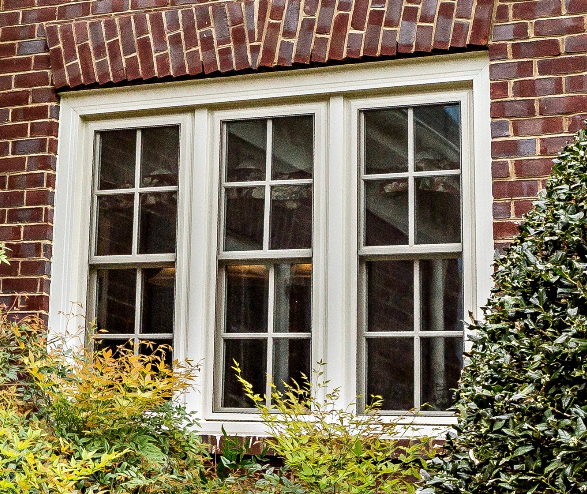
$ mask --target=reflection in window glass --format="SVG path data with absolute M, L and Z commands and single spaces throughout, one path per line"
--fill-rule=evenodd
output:
M 275 186 L 271 188 L 270 237 L 270 249 L 285 249 L 310 248 L 312 235 L 312 185 L 288 185 L 286 186 Z
M 311 314 L 312 276 L 312 264 L 275 264 L 275 286 L 274 331 L 280 333 L 311 333 Z
M 232 187 L 225 189 L 226 204 L 225 217 L 225 225 L 226 230 L 224 244 L 225 251 L 236 251 L 259 250 L 263 248 L 264 216 L 264 204 L 265 196 L 263 187 Z
M 448 176 L 426 177 L 415 179 L 416 199 L 415 211 L 416 215 L 416 243 L 423 244 L 457 243 L 461 242 L 461 199 L 460 176 L 452 175 Z
M 134 269 L 101 269 L 97 271 L 97 325 L 100 330 L 104 329 L 110 333 L 119 334 L 133 334 L 135 325 L 136 281 L 137 271 Z
M 406 108 L 392 109 L 367 110 L 363 112 L 364 116 L 364 129 L 365 141 L 364 145 L 365 173 L 370 174 L 408 172 L 408 112 Z
M 294 179 L 307 179 L 312 178 L 313 170 L 313 116 L 309 115 L 272 118 L 273 133 L 272 166 L 272 178 L 277 180 Z
M 140 210 L 139 253 L 146 253 L 150 254 L 163 253 L 175 253 L 176 239 L 177 207 L 177 192 L 161 192 L 159 193 L 145 193 L 140 195 Z
M 226 160 L 226 182 L 233 182 L 265 180 L 267 139 L 266 120 L 262 119 L 236 121 L 225 123 L 227 147 L 226 151 L 227 155 Z
M 421 330 L 426 331 L 463 331 L 463 326 L 462 259 L 436 259 L 420 261 L 421 311 Z
M 364 182 L 365 192 L 365 245 L 398 245 L 407 244 L 409 239 L 409 202 L 408 179 L 388 179 L 384 180 L 368 180 Z
M 444 338 L 434 337 L 421 339 L 421 365 L 422 371 L 421 398 L 424 410 L 446 410 L 452 405 L 453 391 L 457 386 L 462 366 L 463 338 Z
M 311 339 L 289 339 L 276 339 L 273 343 L 273 381 L 279 391 L 285 391 L 284 383 L 292 385 L 294 381 L 301 385 L 304 381 L 304 376 L 309 378 L 311 370 Z
M 135 180 L 136 140 L 137 131 L 133 129 L 131 130 L 123 130 L 103 131 L 99 133 L 99 190 L 105 190 L 127 188 L 134 188 Z
M 226 267 L 226 298 L 225 331 L 229 333 L 246 333 L 267 332 L 269 279 L 269 271 L 266 265 L 232 265 Z
M 145 334 L 154 333 L 172 333 L 174 320 L 174 299 L 175 277 L 175 268 L 171 267 L 143 269 L 142 302 L 142 315 L 141 322 L 142 328 L 141 333 Z
M 416 171 L 455 170 L 460 169 L 460 109 L 458 104 L 451 104 L 447 105 L 426 105 L 414 108 L 415 142 L 415 155 Z
M 178 184 L 179 140 L 179 126 L 167 126 L 163 127 L 147 128 L 142 130 L 141 177 L 141 187 L 168 186 L 174 186 Z
M 240 365 L 242 378 L 252 384 L 254 393 L 263 395 L 265 391 L 267 364 L 267 339 L 243 339 L 237 340 L 229 339 L 224 341 L 224 356 L 222 406 L 229 408 L 254 408 L 254 403 L 246 397 L 241 383 L 237 380 L 235 372 L 232 368 L 235 361 Z
M 117 194 L 113 195 L 102 196 L 98 198 L 98 229 L 96 237 L 96 255 L 127 255 L 132 253 L 133 235 L 133 216 L 134 194 Z

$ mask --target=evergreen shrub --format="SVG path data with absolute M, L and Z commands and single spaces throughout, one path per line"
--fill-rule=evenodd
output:
M 526 214 L 519 233 L 503 257 L 496 261 L 495 287 L 484 311 L 484 320 L 473 323 L 474 342 L 456 394 L 456 408 L 459 415 L 458 426 L 448 434 L 444 455 L 431 462 L 436 472 L 428 484 L 427 492 L 470 494 L 534 493 L 554 494 L 587 492 L 587 155 L 587 135 L 582 129 L 554 162 L 554 168 L 532 211 Z

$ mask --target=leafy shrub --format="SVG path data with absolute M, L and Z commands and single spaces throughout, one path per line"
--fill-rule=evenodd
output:
M 0 464 L 16 465 L 14 469 L 0 467 L 0 484 L 7 487 L 2 493 L 57 492 L 62 484 L 67 486 L 63 492 L 108 492 L 113 494 L 170 493 L 197 492 L 202 485 L 206 448 L 192 430 L 196 423 L 184 407 L 172 400 L 174 394 L 191 386 L 197 368 L 176 365 L 174 370 L 166 367 L 160 354 L 135 356 L 131 350 L 120 349 L 115 357 L 109 348 L 92 354 L 65 352 L 58 347 L 49 351 L 43 328 L 37 321 L 30 320 L 17 324 L 9 321 L 4 312 L 0 318 L 0 404 L 7 412 L 0 417 L 6 424 L 0 435 Z M 37 477 L 43 486 L 36 487 L 29 482 Z M 49 465 L 54 465 L 63 474 L 60 478 Z M 8 487 L 11 483 L 20 487 Z
M 476 337 L 457 392 L 458 428 L 448 436 L 445 457 L 436 459 L 437 473 L 428 485 L 436 493 L 480 494 L 503 493 L 578 493 L 587 491 L 587 160 L 587 134 L 581 130 L 554 162 L 553 172 L 532 211 L 526 215 L 519 234 L 505 254 L 496 264 L 495 287 L 485 310 L 485 320 L 475 324 Z
M 252 385 L 244 380 L 237 365 L 235 369 L 248 397 L 253 400 L 272 438 L 268 440 L 268 446 L 284 461 L 285 469 L 265 469 L 261 479 L 254 485 L 263 492 L 368 494 L 373 493 L 414 493 L 416 488 L 415 481 L 420 478 L 420 470 L 425 464 L 425 460 L 434 454 L 427 437 L 414 442 L 405 437 L 412 427 L 400 424 L 398 420 L 386 420 L 380 415 L 377 401 L 361 415 L 354 413 L 353 404 L 340 409 L 338 388 L 331 392 L 326 392 L 327 382 L 321 382 L 322 372 L 318 372 L 318 383 L 314 385 L 306 379 L 301 383 L 283 384 L 284 392 L 272 384 L 271 406 L 267 406 L 264 398 L 253 392 Z

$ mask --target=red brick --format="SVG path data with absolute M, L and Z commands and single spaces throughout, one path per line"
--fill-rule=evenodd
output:
M 563 117 L 548 117 L 546 118 L 538 118 L 515 120 L 512 121 L 513 135 L 518 136 L 524 136 L 548 134 L 562 133 L 564 129 Z
M 536 20 L 534 24 L 534 31 L 536 36 L 554 36 L 580 33 L 584 31 L 584 21 L 583 17 L 562 17 L 560 18 Z
M 30 95 L 30 91 L 26 90 L 19 90 L 17 91 L 12 91 L 8 92 L 0 93 L 0 107 L 18 106 L 25 105 L 28 103 Z
M 509 178 L 509 166 L 507 161 L 503 160 L 493 160 L 491 168 L 492 172 L 492 178 Z
M 511 20 L 509 14 L 509 5 L 505 4 L 502 4 L 498 5 L 495 11 L 495 16 L 494 21 L 497 23 L 503 23 L 507 22 Z
M 92 14 L 106 14 L 116 12 L 122 12 L 128 10 L 129 6 L 129 0 L 101 0 L 92 2 Z
M 285 5 L 286 1 L 284 0 L 274 0 L 271 2 L 270 19 L 273 20 L 281 20 L 283 16 L 285 8 Z
M 346 56 L 349 58 L 359 58 L 362 54 L 363 34 L 355 32 L 349 32 L 347 40 Z M 395 51 L 395 41 L 393 45 Z M 383 37 L 385 40 L 385 31 Z M 383 46 L 382 49 L 383 52 Z
M 466 47 L 469 30 L 469 22 L 464 21 L 455 21 L 453 27 L 453 31 L 450 43 L 451 47 L 462 48 Z
M 445 50 L 449 48 L 455 8 L 455 3 L 442 2 L 439 7 L 436 23 L 433 47 L 436 49 L 441 49 Z
M 237 2 L 229 2 L 226 6 L 228 11 L 229 21 L 231 27 L 245 23 L 244 22 L 244 14 L 243 10 L 244 8 L 244 4 Z M 286 19 L 288 17 L 286 13 Z M 298 12 L 299 14 L 299 7 Z M 297 18 L 296 21 L 297 24 Z
M 43 53 L 47 52 L 47 45 L 46 40 L 42 39 L 37 39 L 33 40 L 29 40 L 18 42 L 17 46 L 16 55 L 27 55 Z
M 490 65 L 490 76 L 491 80 L 510 79 L 533 76 L 533 61 L 513 61 L 511 62 L 504 62 L 494 63 Z
M 35 37 L 35 25 L 31 24 L 32 25 L 23 25 L 11 26 L 3 27 L 0 32 L 0 41 L 4 42 L 7 41 L 14 41 L 27 40 Z
M 419 21 L 421 23 L 433 23 L 436 13 L 438 2 L 438 0 L 423 0 L 420 12 Z
M 562 78 L 558 77 L 546 77 L 542 78 L 525 79 L 514 81 L 512 87 L 513 96 L 526 97 L 536 97 L 557 94 L 561 94 L 563 91 L 563 87 Z
M 541 75 L 550 75 L 567 74 L 586 71 L 587 69 L 587 58 L 583 55 L 579 56 L 574 56 L 560 57 L 549 59 L 538 60 L 537 63 L 538 73 Z
M 317 20 L 316 29 L 316 34 L 329 34 L 331 31 L 333 16 L 334 15 L 335 1 L 333 0 L 322 0 L 319 13 Z
M 22 72 L 31 70 L 32 66 L 32 57 L 13 57 L 11 58 L 0 59 L 0 73 L 5 73 L 3 74 Z
M 48 155 L 39 155 L 35 156 L 26 156 L 27 164 L 27 171 L 56 170 L 56 157 Z
M 371 10 L 368 18 L 368 22 L 365 34 L 365 39 L 363 51 L 363 56 L 372 56 L 374 57 L 378 55 L 381 32 L 381 28 L 384 18 L 384 10 Z M 344 42 L 340 44 L 344 46 Z
M 282 35 L 284 38 L 291 39 L 295 38 L 297 31 L 299 23 L 300 7 L 301 2 L 295 1 L 289 1 L 283 24 Z M 228 5 L 238 5 L 238 3 L 233 4 Z
M 2 279 L 2 293 L 32 293 L 37 291 L 38 283 L 38 278 L 21 278 L 6 278 Z
M 47 261 L 39 260 L 23 260 L 19 262 L 20 268 L 18 273 L 22 276 L 49 276 L 51 269 L 51 263 Z
M 398 27 L 400 23 L 403 5 L 403 0 L 388 0 L 388 3 L 384 23 L 384 27 Z
M 518 23 L 504 24 L 496 25 L 493 30 L 492 37 L 493 42 L 500 41 L 509 41 L 528 38 L 528 23 L 524 22 L 516 22 Z
M 511 44 L 512 56 L 514 58 L 527 58 L 538 57 L 557 56 L 561 53 L 559 41 L 558 39 L 541 39 L 543 40 L 538 40 L 522 42 L 516 42 Z M 544 61 L 540 60 L 539 63 Z
M 361 31 L 364 30 L 366 21 L 369 4 L 369 0 L 355 0 L 352 19 L 351 20 L 351 26 L 353 29 Z
M 291 66 L 293 62 L 293 55 L 294 43 L 290 40 L 282 39 L 280 43 L 278 54 L 277 65 L 282 66 Z
M 119 82 L 125 79 L 125 72 L 119 43 L 118 39 L 113 39 L 107 43 L 107 53 L 108 51 L 112 80 L 114 83 Z
M 538 182 L 535 180 L 517 180 L 513 181 L 493 181 L 493 195 L 494 199 L 500 199 L 520 197 L 535 197 L 538 192 Z
M 524 178 L 543 177 L 549 175 L 552 169 L 553 164 L 551 158 L 533 158 L 531 159 L 520 159 L 514 161 L 514 170 L 516 177 Z
M 35 72 L 31 72 L 23 73 L 15 75 L 14 80 L 14 88 L 25 88 L 41 86 L 45 86 L 49 85 L 50 78 L 48 72 L 40 71 Z
M 565 0 L 566 10 L 568 14 L 587 13 L 587 0 Z
M 11 143 L 11 153 L 14 155 L 19 155 L 34 154 L 43 153 L 47 151 L 47 139 L 43 138 L 29 138 L 31 139 L 16 140 Z
M 30 137 L 53 136 L 57 136 L 58 130 L 58 122 L 53 120 L 48 120 L 46 121 L 41 121 L 31 122 L 30 127 Z
M 416 30 L 416 23 L 418 11 L 418 7 L 410 5 L 406 5 L 404 8 L 401 24 L 398 37 L 397 51 L 400 53 L 412 53 L 414 49 Z
M 43 207 L 16 207 L 18 208 L 8 209 L 7 214 L 7 221 L 10 223 L 39 223 L 43 221 Z
M 384 29 L 383 32 L 381 42 L 381 56 L 394 56 L 396 53 L 397 31 L 396 29 Z M 350 33 L 349 35 L 349 42 L 350 44 Z M 359 52 L 360 50 L 360 43 L 359 45 Z M 415 41 L 418 42 L 418 39 Z M 356 33 L 351 33 L 352 34 Z
M 313 39 L 313 35 L 315 22 L 315 18 L 303 18 L 301 23 L 297 41 L 296 49 L 294 57 L 294 61 L 298 63 L 309 63 Z
M 47 119 L 49 114 L 47 105 L 38 105 L 34 106 L 20 106 L 11 110 L 11 121 L 15 122 L 18 121 L 27 121 Z M 0 102 L 2 98 L 2 95 L 0 95 Z
M 511 201 L 505 202 L 493 202 L 493 218 L 500 219 L 508 219 L 511 215 Z
M 44 224 L 24 224 L 23 227 L 23 238 L 27 239 L 48 240 L 52 240 L 53 234 L 53 229 L 50 225 Z
M 572 136 L 568 136 L 546 137 L 540 139 L 540 155 L 555 155 L 563 150 L 566 145 L 572 141 Z
M 565 37 L 564 42 L 564 46 L 565 52 L 569 53 L 573 53 L 586 52 L 587 50 L 587 34 L 578 34 L 580 35 L 569 36 Z
M 167 6 L 167 0 L 131 0 L 131 10 L 138 10 L 159 7 L 163 7 Z
M 90 15 L 90 2 L 77 2 L 59 6 L 57 11 L 57 15 L 58 19 L 69 19 L 78 18 Z
M 148 37 L 142 37 L 137 40 L 138 56 L 142 74 L 142 78 L 145 80 L 156 76 L 155 67 L 153 57 L 153 53 L 150 40 Z
M 103 31 L 102 22 L 98 21 L 93 21 L 89 23 L 89 27 L 90 39 L 93 53 L 95 60 L 99 60 L 106 57 L 106 46 Z
M 507 239 L 511 238 L 519 232 L 519 228 L 517 223 L 508 221 L 509 222 L 504 222 L 500 221 L 493 224 L 494 239 Z
M 492 141 L 492 157 L 497 158 L 514 157 L 531 156 L 536 155 L 536 139 L 509 139 L 507 140 Z
M 246 31 L 244 25 L 240 24 L 232 28 L 231 35 L 233 43 L 233 50 L 235 70 L 241 70 L 250 67 L 248 52 L 248 48 L 246 40 Z
M 514 20 L 522 19 L 533 20 L 542 17 L 553 17 L 561 14 L 561 1 L 545 0 L 534 0 L 532 1 L 527 1 L 514 3 L 512 7 L 512 15 Z
M 267 28 L 263 45 L 263 50 L 261 55 L 260 66 L 272 66 L 275 61 L 276 52 L 280 29 L 280 22 L 270 22 Z
M 233 70 L 233 60 L 232 49 L 229 45 L 228 47 L 223 47 L 218 50 L 218 56 L 219 68 L 221 72 L 227 72 Z
M 582 112 L 587 110 L 587 95 L 574 95 L 570 96 L 552 97 L 541 98 L 539 101 L 539 113 L 542 115 L 556 115 Z
M 469 41 L 470 45 L 484 46 L 487 44 L 490 32 L 491 24 L 491 19 L 493 11 L 494 0 L 477 0 L 476 3 L 475 8 Z
M 24 191 L 20 190 L 10 190 L 6 191 L 0 191 L 0 207 L 5 208 L 15 208 L 24 205 L 24 201 L 25 195 Z
M 417 52 L 429 52 L 432 50 L 433 34 L 433 26 L 425 24 L 418 24 L 416 31 L 416 36 L 414 50 Z
M 31 103 L 36 104 L 34 103 L 57 102 L 57 99 L 55 89 L 51 87 L 45 88 L 33 88 L 31 92 Z
M 328 37 L 316 37 L 315 40 L 311 60 L 312 62 L 323 63 L 327 61 L 327 53 L 328 41 L 329 41 Z
M 28 137 L 28 123 L 17 123 L 19 124 L 4 125 L 0 125 L 0 139 L 15 139 L 24 138 Z M 0 172 L 8 171 L 6 169 L 0 168 Z
M 508 43 L 503 42 L 501 43 L 493 43 L 489 45 L 489 55 L 491 60 L 501 60 L 509 58 L 508 49 Z
M 493 120 L 491 123 L 491 132 L 492 138 L 501 137 L 510 137 L 509 124 L 509 120 Z
M 333 32 L 331 38 L 329 53 L 329 59 L 338 60 L 343 60 L 345 53 L 345 49 L 347 37 L 347 31 L 349 20 L 349 14 L 345 12 L 342 12 L 337 14 L 333 24 Z
M 508 89 L 509 85 L 507 81 L 492 81 L 490 87 L 491 97 L 494 101 L 494 99 L 506 98 L 509 94 Z
M 574 133 L 581 129 L 585 129 L 586 126 L 585 121 L 587 118 L 587 114 L 581 114 L 577 115 L 573 115 L 572 117 L 566 117 L 568 127 L 567 128 L 568 132 Z
M 214 37 L 213 32 L 209 29 L 207 29 L 199 32 L 199 42 L 201 49 L 204 71 L 206 74 L 214 72 L 218 70 L 218 64 L 216 59 L 216 55 L 214 41 Z
M 165 12 L 165 20 L 166 28 L 168 33 L 172 33 L 180 30 L 180 26 L 179 13 L 177 10 L 169 10 Z
M 536 114 L 534 100 L 530 99 L 526 99 L 522 100 L 517 100 L 493 101 L 491 104 L 491 115 L 493 118 L 514 117 L 522 117 L 533 116 Z
M 34 56 L 33 61 L 33 70 L 48 70 L 52 69 L 50 61 L 50 57 L 48 53 L 44 53 L 46 54 L 41 54 Z
M 22 156 L 16 157 L 0 157 L 0 170 L 5 173 L 7 172 L 24 171 L 26 166 L 26 158 Z M 3 131 L 4 126 L 0 126 L 0 138 L 6 138 Z

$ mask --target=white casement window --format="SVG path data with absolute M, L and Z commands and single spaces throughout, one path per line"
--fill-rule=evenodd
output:
M 85 315 L 109 332 L 101 334 L 98 345 L 112 346 L 132 340 L 136 352 L 151 352 L 161 344 L 173 346 L 173 357 L 202 363 L 201 382 L 185 399 L 200 414 L 204 433 L 217 434 L 223 425 L 230 433 L 263 434 L 263 428 L 231 369 L 235 360 L 256 392 L 268 394 L 270 380 L 278 385 L 308 375 L 322 361 L 330 388 L 341 388 L 341 405 L 355 401 L 359 413 L 373 394 L 382 396 L 384 414 L 397 415 L 416 408 L 422 412 L 415 420 L 425 427 L 452 423 L 451 389 L 456 386 L 467 346 L 465 321 L 470 310 L 476 317 L 489 292 L 492 245 L 487 58 L 485 54 L 461 55 L 166 84 L 123 89 L 82 91 L 62 96 L 62 107 L 50 324 L 54 332 L 68 329 L 59 313 L 71 311 L 71 301 L 83 304 Z M 155 348 L 140 344 L 144 340 L 155 341 Z

